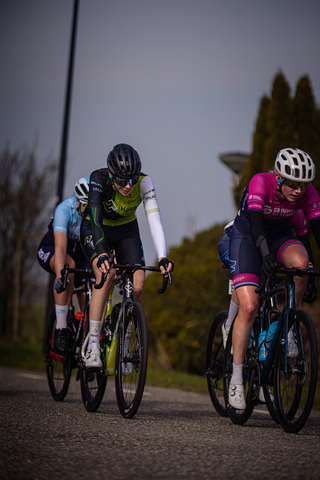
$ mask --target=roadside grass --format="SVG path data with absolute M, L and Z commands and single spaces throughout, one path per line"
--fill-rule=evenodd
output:
M 6 367 L 17 368 L 42 372 L 46 372 L 46 365 L 44 359 L 42 342 L 37 341 L 33 343 L 23 340 L 15 342 L 9 339 L 0 339 L 0 349 L 1 353 L 0 360 L 0 366 Z M 146 385 L 167 388 L 172 388 L 204 394 L 208 394 L 208 391 L 205 377 L 194 375 L 190 375 L 175 371 L 166 372 L 158 367 L 155 362 L 149 361 L 148 366 Z
M 45 307 L 42 305 L 34 305 L 24 313 L 23 321 L 20 326 L 20 333 L 19 340 L 15 342 L 11 339 L 7 338 L 0 338 L 0 366 L 45 372 L 46 368 L 43 351 L 43 341 L 45 317 Z M 208 394 L 206 380 L 205 376 L 189 375 L 185 373 L 174 371 L 167 372 L 160 368 L 155 362 L 149 358 L 146 385 L 167 388 L 172 388 L 204 394 Z

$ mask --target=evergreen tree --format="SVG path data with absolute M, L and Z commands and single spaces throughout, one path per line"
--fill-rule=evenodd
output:
M 320 136 L 319 115 L 319 111 L 316 106 L 311 84 L 308 75 L 301 77 L 297 85 L 294 100 L 294 110 L 295 126 L 299 139 L 298 147 L 309 154 L 315 163 L 318 174 L 312 183 L 319 191 L 320 185 Z
M 262 171 L 262 159 L 264 158 L 265 144 L 269 134 L 267 123 L 267 119 L 270 102 L 270 97 L 264 95 L 261 100 L 255 131 L 253 138 L 253 150 L 249 157 L 247 165 L 245 169 L 242 173 L 242 177 L 238 185 L 234 190 L 234 197 L 236 205 L 240 205 L 239 204 L 243 190 L 254 175 Z
M 279 72 L 274 79 L 272 88 L 270 104 L 268 110 L 267 121 L 268 137 L 265 142 L 265 146 L 262 171 L 267 171 L 273 168 L 276 156 L 279 150 L 286 147 L 298 147 L 298 138 L 295 132 L 295 125 L 293 111 L 293 101 L 290 95 L 290 88 L 282 72 Z

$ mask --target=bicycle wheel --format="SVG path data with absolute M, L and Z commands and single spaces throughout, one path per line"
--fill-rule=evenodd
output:
M 275 392 L 276 406 L 279 417 L 279 421 L 286 432 L 293 433 L 299 432 L 306 422 L 309 416 L 312 407 L 316 389 L 318 365 L 318 358 L 316 334 L 313 324 L 308 314 L 301 310 L 290 312 L 288 330 L 293 326 L 298 348 L 298 353 L 296 357 L 287 357 L 287 372 L 284 371 L 284 345 L 279 344 L 275 362 Z
M 115 376 L 117 401 L 120 412 L 124 418 L 132 418 L 139 408 L 143 394 L 145 383 L 147 369 L 148 351 L 148 340 L 146 318 L 142 307 L 139 303 L 133 302 L 127 306 L 125 315 L 124 328 L 124 349 L 123 362 L 120 353 L 120 340 L 118 344 L 116 362 L 116 372 Z
M 224 374 L 223 381 L 225 405 L 227 413 L 233 423 L 240 425 L 244 424 L 250 417 L 254 408 L 254 403 L 257 399 L 259 393 L 257 385 L 259 385 L 259 377 L 260 373 L 259 366 L 254 357 L 252 348 L 248 348 L 244 359 L 243 370 L 243 375 L 244 391 L 246 402 L 246 410 L 238 410 L 230 406 L 228 398 L 229 398 L 229 386 L 232 374 L 233 366 L 233 356 L 231 352 L 232 344 L 232 334 L 235 321 L 233 322 L 228 336 L 224 361 Z
M 266 405 L 269 412 L 273 420 L 277 423 L 279 423 L 279 419 L 278 414 L 276 408 L 275 396 L 274 381 L 274 369 L 272 369 L 271 375 L 269 381 L 269 385 L 267 386 L 262 387 Z
M 71 375 L 71 368 L 64 368 L 64 361 L 69 367 L 68 357 L 68 353 L 63 356 L 56 351 L 53 344 L 54 338 L 54 334 L 56 323 L 56 315 L 54 309 L 48 323 L 46 335 L 46 347 L 45 360 L 47 368 L 47 378 L 50 392 L 55 401 L 63 401 L 68 391 Z
M 221 327 L 228 315 L 228 311 L 221 311 L 216 316 L 213 321 L 208 335 L 206 355 L 206 374 L 209 393 L 212 403 L 217 412 L 222 416 L 228 416 L 223 392 L 223 367 L 225 352 Z
M 104 375 L 105 369 L 105 351 L 101 351 L 101 357 L 103 365 L 102 369 L 95 370 L 91 369 L 89 370 L 83 365 L 80 370 L 80 379 L 82 400 L 85 407 L 87 411 L 91 412 L 95 412 L 99 407 L 102 401 L 105 392 L 107 381 L 107 376 Z M 82 344 L 83 344 L 88 334 L 89 330 L 89 309 L 88 307 L 85 318 L 86 318 L 83 333 L 83 339 Z M 101 333 L 103 336 L 104 332 L 104 328 L 102 328 Z

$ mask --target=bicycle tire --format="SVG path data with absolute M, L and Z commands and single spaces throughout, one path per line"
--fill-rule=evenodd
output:
M 267 386 L 262 387 L 263 389 L 264 396 L 266 405 L 271 417 L 275 422 L 279 424 L 280 423 L 279 418 L 276 407 L 275 396 L 275 391 L 273 384 L 270 384 Z M 271 376 L 274 377 L 273 372 L 272 372 Z
M 228 416 L 223 390 L 223 374 L 225 350 L 223 344 L 223 337 L 221 328 L 228 315 L 228 311 L 221 311 L 215 317 L 211 325 L 207 341 L 206 358 L 206 375 L 209 394 L 213 405 L 218 414 L 222 416 Z
M 63 356 L 57 352 L 54 347 L 54 334 L 56 323 L 56 316 L 54 308 L 48 323 L 46 335 L 46 350 L 45 357 L 47 377 L 50 392 L 54 400 L 59 402 L 63 401 L 68 392 L 71 376 L 71 368 L 64 369 L 63 362 L 66 362 L 68 353 Z
M 307 313 L 301 310 L 297 310 L 289 314 L 288 331 L 294 324 L 298 349 L 298 356 L 293 358 L 287 357 L 288 369 L 287 373 L 284 372 L 284 345 L 279 344 L 275 361 L 275 392 L 276 406 L 280 423 L 284 430 L 289 433 L 297 433 L 302 429 L 309 417 L 312 407 L 316 390 L 318 367 L 318 356 L 316 336 L 315 330 L 312 321 Z
M 107 381 L 107 376 L 104 375 L 105 369 L 105 352 L 101 350 L 101 357 L 103 364 L 103 368 L 96 371 L 91 369 L 89 370 L 83 365 L 80 370 L 80 377 L 81 393 L 82 399 L 84 406 L 88 412 L 96 412 L 100 405 L 102 401 L 105 392 Z M 86 321 L 84 325 L 83 334 L 82 345 L 86 338 L 89 331 L 89 308 L 87 308 L 86 317 L 85 315 Z M 101 333 L 103 336 L 104 329 L 102 327 Z
M 132 328 L 129 338 L 125 342 L 124 346 L 127 351 L 125 351 L 123 363 L 120 354 L 120 340 L 118 343 L 116 361 L 115 381 L 117 402 L 120 413 L 125 418 L 132 418 L 139 408 L 143 395 L 147 370 L 148 352 L 148 338 L 146 318 L 142 306 L 136 302 L 132 302 L 126 306 L 124 325 L 124 339 Z M 122 335 L 120 330 L 119 335 Z M 128 345 L 125 344 L 128 340 Z
M 253 382 L 256 381 L 259 374 L 259 370 L 258 372 L 254 370 L 254 365 L 259 369 L 257 363 L 252 360 L 252 349 L 248 348 L 245 356 L 243 368 L 243 377 L 244 389 L 246 404 L 246 410 L 237 410 L 230 406 L 229 401 L 229 386 L 232 373 L 233 356 L 231 352 L 232 342 L 232 334 L 235 321 L 233 322 L 229 332 L 225 351 L 223 383 L 224 387 L 224 394 L 226 409 L 228 415 L 234 424 L 243 425 L 250 417 L 254 408 L 254 399 L 252 394 L 253 386 Z M 255 398 L 259 393 L 255 392 Z

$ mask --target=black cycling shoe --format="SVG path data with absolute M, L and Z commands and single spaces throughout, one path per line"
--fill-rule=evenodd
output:
M 67 328 L 62 328 L 64 329 L 55 329 L 54 336 L 54 346 L 56 351 L 60 353 L 66 353 L 68 349 L 67 340 Z

